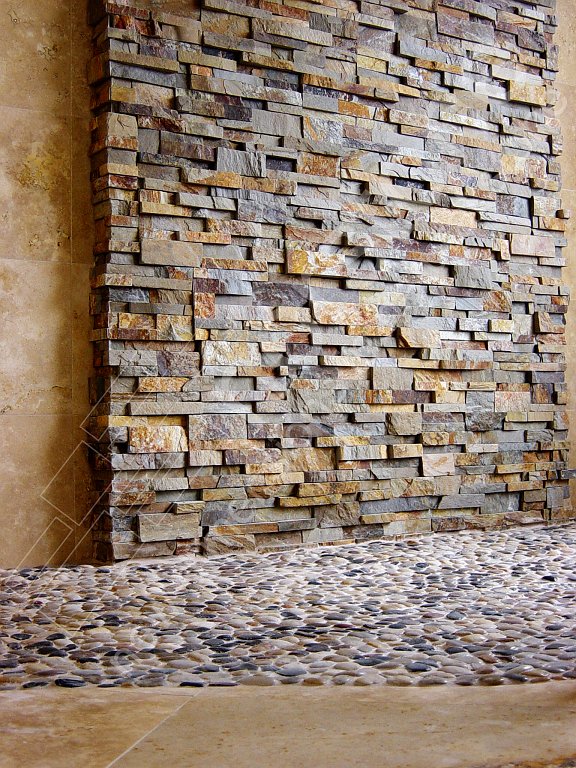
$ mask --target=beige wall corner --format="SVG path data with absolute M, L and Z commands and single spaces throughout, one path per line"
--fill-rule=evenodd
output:
M 88 275 L 92 249 L 92 221 L 87 151 L 89 139 L 89 97 L 84 68 L 91 47 L 84 0 L 20 0 L 0 7 L 0 141 L 3 149 L 0 163 L 0 315 L 3 332 L 0 344 L 0 524 L 4 533 L 0 545 L 0 567 L 55 564 L 86 560 L 90 553 L 84 521 L 88 509 L 90 477 L 79 427 L 88 413 L 87 382 L 91 365 L 88 308 L 89 286 Z
M 576 9 L 573 0 L 557 0 L 557 9 L 559 24 L 556 41 L 560 48 L 560 70 L 557 82 L 559 97 L 556 113 L 561 124 L 564 140 L 564 151 L 561 159 L 563 178 L 563 206 L 572 211 L 573 216 L 568 222 L 567 232 L 568 246 L 565 251 L 567 265 L 565 269 L 564 278 L 570 289 L 573 303 L 576 296 Z M 569 435 L 571 446 L 570 467 L 576 467 L 576 307 L 572 302 L 567 319 L 567 353 L 568 411 L 571 425 Z M 571 497 L 573 504 L 576 498 L 576 483 L 572 480 Z

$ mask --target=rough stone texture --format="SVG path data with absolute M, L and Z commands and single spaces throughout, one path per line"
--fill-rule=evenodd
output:
M 576 678 L 576 652 L 573 629 L 576 613 L 576 525 L 496 531 L 471 530 L 398 541 L 372 541 L 346 546 L 263 554 L 247 552 L 246 536 L 208 536 L 205 546 L 217 559 L 174 558 L 161 562 L 126 562 L 108 566 L 0 571 L 0 690 L 49 686 L 74 687 L 226 686 L 263 684 L 427 686 L 431 685 L 494 686 Z M 195 514 L 176 515 L 171 532 L 163 527 L 169 516 L 144 514 L 140 521 L 164 517 L 156 532 L 188 535 Z M 440 530 L 458 530 L 458 512 L 451 508 L 449 517 L 437 518 Z M 316 542 L 335 528 L 320 528 L 310 532 Z M 407 524 L 417 532 L 420 519 L 406 516 Z M 390 515 L 398 529 L 403 529 L 402 515 Z M 349 526 L 351 519 L 343 513 L 340 524 Z M 339 525 L 336 516 L 328 524 Z
M 174 503 L 203 502 L 201 539 L 146 542 L 147 555 L 242 547 L 263 550 L 417 532 L 562 520 L 569 517 L 564 329 L 569 294 L 562 281 L 565 214 L 559 196 L 559 129 L 552 112 L 557 54 L 553 41 L 555 18 L 552 2 L 387 2 L 287 3 L 205 1 L 181 17 L 100 0 L 93 3 L 93 179 L 97 237 L 93 305 L 96 366 L 92 435 L 99 450 L 96 465 L 102 492 L 96 539 L 98 557 L 127 557 L 143 552 L 138 518 L 154 514 L 177 514 Z M 394 484 L 403 478 L 423 482 L 405 496 Z M 493 507 L 493 488 L 515 503 Z

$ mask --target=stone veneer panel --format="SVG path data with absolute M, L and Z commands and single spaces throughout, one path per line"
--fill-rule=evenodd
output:
M 265 550 L 406 534 L 562 520 L 572 516 L 568 498 L 566 395 L 564 351 L 568 292 L 561 279 L 567 214 L 559 197 L 561 136 L 553 110 L 558 53 L 553 0 L 405 0 L 305 2 L 202 0 L 184 16 L 100 0 L 91 5 L 94 30 L 92 164 L 97 239 L 93 298 L 95 361 L 93 437 L 98 447 L 96 468 L 102 494 L 95 541 L 100 558 L 224 551 L 234 548 Z

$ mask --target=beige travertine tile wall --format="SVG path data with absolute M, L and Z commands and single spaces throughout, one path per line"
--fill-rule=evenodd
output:
M 79 428 L 88 411 L 87 381 L 90 371 L 89 271 L 92 258 L 92 219 L 87 152 L 89 140 L 89 94 L 85 81 L 86 61 L 90 48 L 84 0 L 0 0 L 0 501 L 0 567 L 85 561 L 91 552 L 82 520 L 88 509 L 89 473 Z
M 557 86 L 560 93 L 557 110 L 564 137 L 564 152 L 561 159 L 563 176 L 563 193 L 562 197 L 564 206 L 572 211 L 572 217 L 568 222 L 567 234 L 568 246 L 565 251 L 567 264 L 564 275 L 564 279 L 571 289 L 572 301 L 567 319 L 567 353 L 568 411 L 570 419 L 571 467 L 576 467 L 576 2 L 572 0 L 557 0 L 557 12 L 560 20 L 555 42 L 560 46 L 560 70 Z M 576 483 L 572 481 L 571 501 L 576 504 Z
M 85 63 L 90 50 L 84 0 L 0 0 L 0 253 L 0 567 L 86 560 L 90 551 L 86 528 L 81 522 L 88 508 L 89 474 L 82 448 L 80 425 L 88 410 L 87 384 L 90 368 L 88 289 L 92 234 L 87 152 L 88 143 L 89 97 L 85 81 Z M 561 46 L 560 101 L 559 116 L 564 128 L 565 150 L 563 160 L 566 207 L 576 211 L 576 9 L 574 0 L 558 0 L 559 23 L 558 40 Z M 576 444 L 576 311 L 573 305 L 568 318 L 568 352 L 572 443 Z M 569 222 L 566 281 L 576 287 L 576 217 Z M 192 0 L 151 0 L 150 6 L 181 10 Z

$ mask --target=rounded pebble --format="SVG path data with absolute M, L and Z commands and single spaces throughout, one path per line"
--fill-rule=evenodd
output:
M 468 531 L 409 540 L 386 541 L 258 554 L 240 551 L 214 558 L 185 558 L 121 563 L 107 567 L 79 566 L 75 568 L 0 570 L 0 690 L 25 689 L 54 685 L 64 688 L 96 685 L 100 687 L 330 685 L 435 685 L 484 686 L 517 685 L 576 678 L 576 643 L 572 632 L 576 616 L 576 524 L 500 531 Z

